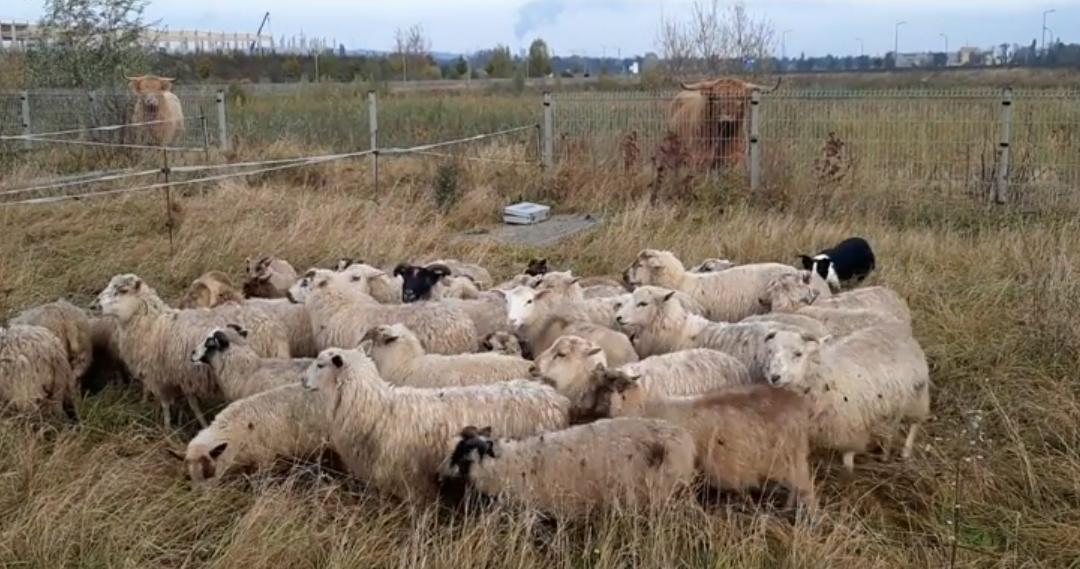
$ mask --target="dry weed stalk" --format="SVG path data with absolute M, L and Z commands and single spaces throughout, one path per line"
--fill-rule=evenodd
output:
M 628 173 L 634 170 L 640 158 L 641 152 L 638 133 L 636 130 L 632 130 L 623 136 L 620 145 L 620 152 L 622 157 L 623 167 L 624 171 Z

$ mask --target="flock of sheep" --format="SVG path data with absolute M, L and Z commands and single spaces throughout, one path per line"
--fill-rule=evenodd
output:
M 50 412 L 61 419 L 77 420 L 80 384 L 93 363 L 109 360 L 160 406 L 167 429 L 178 404 L 188 406 L 203 428 L 178 456 L 193 483 L 212 481 L 232 471 L 270 470 L 280 458 L 309 459 L 331 451 L 357 479 L 378 490 L 406 500 L 485 498 L 530 505 L 545 512 L 579 514 L 596 507 L 654 505 L 687 495 L 690 487 L 745 491 L 770 481 L 788 487 L 788 507 L 818 518 L 810 454 L 815 449 L 840 451 L 846 471 L 853 471 L 855 455 L 880 447 L 887 460 L 899 424 L 909 424 L 900 455 L 909 458 L 920 425 L 929 416 L 929 371 L 924 352 L 912 334 L 910 310 L 902 297 L 887 287 L 858 285 L 874 267 L 873 253 L 864 240 L 854 237 L 803 261 L 803 268 L 772 262 L 741 264 L 711 258 L 689 270 L 671 251 L 643 249 L 623 273 L 621 282 L 548 270 L 545 260 L 534 260 L 524 272 L 497 286 L 483 267 L 452 260 L 398 266 L 391 272 L 348 259 L 298 275 L 286 261 L 271 257 L 248 261 L 246 280 L 238 291 L 223 272 L 212 271 L 195 280 L 174 309 L 135 273 L 114 276 L 87 312 L 63 300 L 23 311 L 0 330 L 0 398 L 18 411 Z M 203 407 L 223 398 L 228 403 L 209 421 Z

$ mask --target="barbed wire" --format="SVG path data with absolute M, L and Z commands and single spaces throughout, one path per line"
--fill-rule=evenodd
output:
M 23 205 L 37 205 L 102 196 L 153 190 L 193 184 L 211 182 L 283 170 L 290 168 L 370 155 L 393 155 L 413 153 L 422 153 L 438 148 L 503 136 L 521 131 L 535 129 L 536 125 L 530 125 L 458 139 L 405 148 L 394 147 L 334 154 L 233 164 L 215 165 L 205 165 L 170 168 L 171 172 L 181 171 L 194 172 L 235 167 L 276 165 L 239 172 L 232 172 L 178 181 L 163 182 L 130 188 L 124 188 L 71 195 L 41 197 L 9 202 L 0 202 L 0 207 Z M 150 170 L 118 176 L 122 178 L 138 175 L 149 175 Z M 29 189 L 9 190 L 9 192 L 25 192 Z M 44 189 L 54 189 L 44 186 L 34 188 L 38 191 Z M 63 187 L 71 184 L 63 183 L 53 187 Z M 159 173 L 160 169 L 151 172 Z

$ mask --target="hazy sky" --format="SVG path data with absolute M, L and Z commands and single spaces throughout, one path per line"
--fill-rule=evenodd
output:
M 643 53 L 654 48 L 655 29 L 662 14 L 666 17 L 686 17 L 693 0 L 453 0 L 360 0 L 152 0 L 147 16 L 175 29 L 255 32 L 265 11 L 271 12 L 270 31 L 277 37 L 304 34 L 336 39 L 350 48 L 391 49 L 395 29 L 421 23 L 437 51 L 464 52 L 502 43 L 516 48 L 542 36 L 557 54 L 582 53 L 599 56 L 606 47 L 607 55 Z M 892 50 L 895 22 L 906 21 L 899 34 L 900 52 L 944 49 L 946 33 L 951 50 L 965 44 L 986 47 L 1004 42 L 1025 44 L 1041 36 L 1043 10 L 1056 9 L 1047 19 L 1048 35 L 1070 42 L 1080 41 L 1080 0 L 1059 0 L 1044 4 L 1015 0 L 746 0 L 749 11 L 771 18 L 778 33 L 785 29 L 787 55 L 836 53 L 859 54 L 861 38 L 867 54 L 879 54 Z M 42 0 L 5 0 L 0 8 L 0 19 L 36 20 Z

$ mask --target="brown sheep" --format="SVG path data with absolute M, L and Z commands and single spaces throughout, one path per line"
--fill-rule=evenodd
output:
M 296 271 L 287 261 L 271 256 L 267 256 L 256 259 L 249 256 L 246 260 L 246 279 L 242 288 L 244 295 L 248 298 L 285 298 L 287 289 L 294 284 L 298 278 Z
M 221 272 L 216 270 L 207 272 L 191 283 L 186 291 L 179 301 L 177 307 L 182 309 L 205 308 L 211 308 L 230 301 L 242 302 L 244 297 L 237 292 L 228 276 Z
M 740 385 L 720 388 L 707 393 L 687 396 L 650 396 L 638 382 L 624 374 L 606 374 L 603 382 L 596 385 L 591 416 L 596 418 L 635 417 L 662 419 L 687 429 L 696 441 L 699 468 L 708 484 L 719 490 L 746 491 L 767 481 L 785 482 L 790 490 L 787 503 L 789 509 L 800 501 L 812 524 L 817 518 L 817 501 L 809 461 L 812 420 L 809 401 L 797 393 L 761 384 Z
M 779 87 L 782 77 L 772 89 L 731 77 L 722 77 L 690 84 L 680 83 L 682 90 L 673 100 L 669 109 L 669 130 L 675 133 L 689 150 L 692 163 L 714 170 L 735 165 L 746 155 L 745 130 L 750 102 L 750 93 L 755 88 L 763 92 L 769 92 Z
M 130 90 L 137 96 L 131 122 L 140 126 L 135 127 L 139 144 L 152 146 L 170 146 L 177 136 L 184 132 L 184 117 L 180 100 L 171 90 L 174 79 L 149 75 L 137 77 L 127 77 Z

